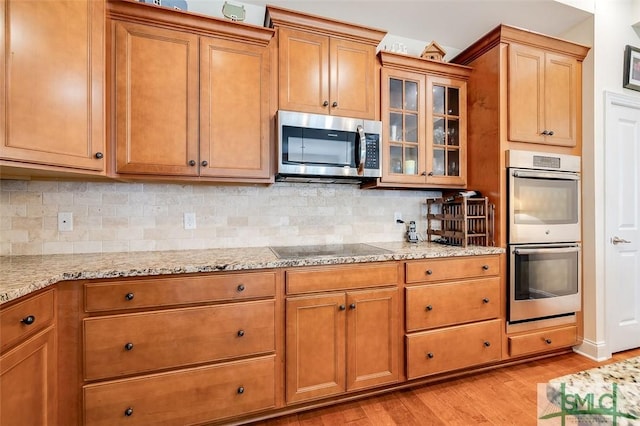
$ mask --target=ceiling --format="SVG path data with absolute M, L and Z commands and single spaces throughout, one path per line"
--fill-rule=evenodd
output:
M 425 43 L 434 40 L 448 51 L 460 51 L 501 23 L 523 28 L 553 36 L 559 36 L 567 30 L 591 16 L 589 12 L 552 0 L 268 0 L 242 0 L 242 3 L 260 6 L 269 4 L 385 30 L 392 36 L 409 39 L 407 45 L 416 40 L 420 46 L 424 47 Z M 392 43 L 395 39 L 391 41 L 383 40 L 383 44 Z

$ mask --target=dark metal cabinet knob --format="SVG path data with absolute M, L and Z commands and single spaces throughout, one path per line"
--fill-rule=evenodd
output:
M 548 134 L 549 136 L 553 136 L 554 135 L 554 131 L 549 131 Z
M 128 301 L 130 301 L 134 299 L 134 293 L 128 293 L 125 295 L 125 299 Z
M 133 350 L 134 346 L 133 343 L 132 343 L 129 342 L 124 345 L 125 350 L 129 351 Z
M 484 343 L 483 343 L 485 347 L 490 347 L 491 345 L 492 344 L 488 341 L 484 341 Z
M 427 176 L 427 172 L 425 171 L 424 170 L 421 174 L 421 176 Z
M 486 271 L 490 269 L 489 265 L 486 265 L 486 264 L 482 266 L 482 269 Z
M 425 271 L 426 275 L 432 275 L 433 273 L 434 272 L 430 269 L 429 269 Z
M 338 106 L 338 103 L 334 101 L 332 104 L 332 108 L 333 106 L 334 108 Z
M 243 394 L 245 392 L 245 388 L 242 386 L 241 386 L 237 389 L 237 393 L 239 394 Z
M 240 330 L 237 332 L 237 336 L 239 337 L 243 337 L 245 334 L 244 330 Z
M 339 310 L 343 311 L 346 310 L 346 306 L 344 304 L 339 306 Z
M 433 170 L 432 172 L 431 170 L 428 174 L 428 176 L 433 176 L 434 174 Z
M 431 305 L 427 305 L 426 307 L 426 311 L 431 311 L 433 310 L 433 306 Z
M 201 163 L 202 166 L 204 167 L 208 166 L 208 162 L 205 160 L 204 159 Z
M 548 338 L 545 338 L 544 340 L 546 344 L 552 344 L 552 340 Z
M 31 315 L 29 315 L 21 320 L 22 323 L 26 325 L 31 325 L 36 322 L 34 321 L 36 320 L 35 316 Z
M 194 160 L 190 160 L 188 163 L 189 166 L 194 166 L 196 165 L 196 161 Z
M 430 359 L 434 358 L 434 354 L 430 352 L 426 354 L 426 358 Z
M 349 307 L 350 307 L 351 310 L 355 310 L 356 309 L 356 305 L 355 303 L 351 303 Z
M 133 409 L 134 408 L 130 407 L 128 408 L 124 411 L 124 415 L 128 417 L 129 417 L 133 415 Z
M 95 158 L 98 159 L 102 159 L 104 156 L 102 152 L 96 152 L 95 154 Z
M 239 292 L 243 292 L 245 290 L 245 286 L 243 284 L 239 284 L 237 287 L 237 291 Z
M 326 100 L 325 100 L 322 105 L 322 106 L 327 107 L 329 104 L 330 103 Z
M 488 298 L 483 298 L 483 302 L 484 304 L 488 304 L 490 301 L 490 299 Z

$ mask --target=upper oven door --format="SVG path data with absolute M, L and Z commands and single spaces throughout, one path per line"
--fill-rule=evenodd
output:
M 509 240 L 510 244 L 535 243 L 576 242 L 581 240 L 580 211 L 580 178 L 578 173 L 508 168 L 509 178 Z

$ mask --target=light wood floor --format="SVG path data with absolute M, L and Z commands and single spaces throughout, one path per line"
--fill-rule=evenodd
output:
M 551 379 L 635 356 L 640 356 L 640 348 L 616 354 L 610 360 L 598 363 L 577 354 L 568 354 L 491 371 L 444 382 L 408 389 L 335 406 L 286 416 L 267 421 L 257 422 L 255 426 L 295 425 L 306 426 L 331 426 L 340 425 L 363 426 L 400 425 L 420 426 L 431 425 L 519 425 L 536 425 L 536 383 L 545 383 Z

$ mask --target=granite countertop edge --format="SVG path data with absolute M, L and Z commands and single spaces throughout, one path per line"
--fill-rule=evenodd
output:
M 389 250 L 384 254 L 357 256 L 323 256 L 294 259 L 280 259 L 267 247 L 141 252 L 134 252 L 91 254 L 64 254 L 29 256 L 0 256 L 0 305 L 14 300 L 62 281 L 117 278 L 213 272 L 346 264 L 388 261 L 413 260 L 434 258 L 499 254 L 505 252 L 505 248 L 472 246 L 463 248 L 431 243 L 412 244 L 400 242 L 366 244 Z

